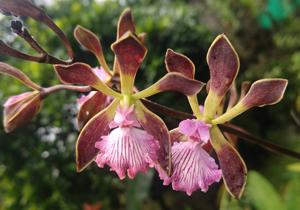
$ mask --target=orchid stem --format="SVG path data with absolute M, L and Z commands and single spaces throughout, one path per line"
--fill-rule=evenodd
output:
M 89 92 L 93 89 L 89 86 L 80 86 L 68 85 L 58 84 L 60 85 L 55 85 L 50 87 L 44 88 L 42 90 L 42 97 L 45 97 L 49 95 L 50 94 L 63 90 L 70 90 L 80 92 Z

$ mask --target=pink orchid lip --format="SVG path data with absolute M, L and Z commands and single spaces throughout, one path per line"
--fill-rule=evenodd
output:
M 172 156 L 173 172 L 171 177 L 165 180 L 166 183 L 172 183 L 172 187 L 174 190 L 187 192 L 185 193 L 190 196 L 193 192 L 199 189 L 206 193 L 210 185 L 216 182 L 219 182 L 222 176 L 222 172 L 219 168 L 214 159 L 204 150 L 199 142 L 189 140 L 184 142 L 176 142 L 172 147 Z
M 189 196 L 196 190 L 200 189 L 204 192 L 206 192 L 212 183 L 219 182 L 222 176 L 222 172 L 219 168 L 215 161 L 209 154 L 207 151 L 210 147 L 210 131 L 211 125 L 205 123 L 199 120 L 193 119 L 188 119 L 180 122 L 179 127 L 171 131 L 170 136 L 173 143 L 171 150 L 172 150 L 172 167 L 173 171 L 170 177 L 163 177 L 164 184 L 168 184 L 172 183 L 172 189 L 179 191 L 184 191 Z
M 134 107 L 133 105 L 128 108 L 126 108 L 119 106 L 113 121 L 108 125 L 112 129 L 107 136 L 102 136 L 100 141 L 96 142 L 95 146 L 99 151 L 95 161 L 100 168 L 103 168 L 106 163 L 111 169 L 111 170 L 116 172 L 120 179 L 124 179 L 127 173 L 129 178 L 134 178 L 138 172 L 145 172 L 150 167 L 156 167 L 158 157 L 157 153 L 160 147 L 159 142 L 144 130 L 140 128 L 141 126 L 136 119 L 134 113 Z
M 157 152 L 159 148 L 159 144 L 153 137 L 143 130 L 133 127 L 117 127 L 107 136 L 103 136 L 101 141 L 96 142 L 95 147 L 100 150 L 95 161 L 100 168 L 103 168 L 106 163 L 109 167 L 110 165 L 111 170 L 116 172 L 120 179 L 124 179 L 126 176 L 126 171 L 129 178 L 133 179 L 138 172 L 145 172 L 149 167 L 153 167 L 157 162 Z
M 123 127 L 141 127 L 141 126 L 136 119 L 136 118 L 133 111 L 134 111 L 134 105 L 132 105 L 128 108 L 123 108 L 119 106 L 117 109 L 116 115 L 115 116 L 114 121 L 112 121 L 109 125 L 110 128 Z

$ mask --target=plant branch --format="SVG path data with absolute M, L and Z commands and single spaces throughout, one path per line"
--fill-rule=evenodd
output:
M 68 85 L 58 84 L 60 85 L 55 85 L 47 88 L 43 88 L 41 92 L 41 97 L 43 98 L 49 95 L 50 94 L 63 90 L 70 90 L 80 92 L 89 92 L 93 89 L 89 86 L 80 86 Z
M 10 47 L 0 40 L 0 53 L 6 55 L 27 60 L 41 63 L 56 64 L 68 64 L 72 63 L 74 55 L 71 45 L 65 34 L 63 32 L 52 20 L 43 10 L 36 6 L 29 0 L 0 0 L 0 12 L 3 12 L 5 14 L 11 14 L 15 16 L 23 16 L 30 17 L 34 19 L 39 22 L 46 24 L 58 37 L 63 43 L 68 55 L 70 59 L 66 61 L 60 59 L 52 56 L 41 47 L 36 40 L 32 37 L 27 29 L 23 27 L 22 23 L 19 21 L 12 21 L 11 26 L 12 30 L 18 35 L 24 39 L 32 48 L 40 54 L 40 56 L 34 56 L 23 53 Z

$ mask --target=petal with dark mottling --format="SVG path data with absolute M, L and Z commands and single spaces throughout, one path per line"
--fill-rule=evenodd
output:
M 210 73 L 209 88 L 209 92 L 204 105 L 205 108 L 204 113 L 204 117 L 207 119 L 211 119 L 215 116 L 216 112 L 222 101 L 227 91 L 228 91 L 236 77 L 238 72 L 240 63 L 239 62 L 239 58 L 237 54 L 232 45 L 226 36 L 223 34 L 217 37 L 212 44 L 209 49 L 207 56 L 207 60 L 209 67 Z
M 137 72 L 146 55 L 147 51 L 147 50 L 137 37 L 134 36 L 131 32 L 127 32 L 114 43 L 113 43 L 111 47 L 117 58 L 119 67 L 120 67 L 121 81 L 121 87 L 123 92 L 132 92 L 135 78 Z
M 283 96 L 288 83 L 289 82 L 285 79 L 262 79 L 253 83 L 247 93 L 241 101 L 241 103 L 247 107 L 261 106 L 270 105 L 277 103 L 281 100 Z
M 177 72 L 182 74 L 191 79 L 194 79 L 195 69 L 195 67 L 193 63 L 189 58 L 182 54 L 176 52 L 170 49 L 168 49 L 165 56 L 165 62 L 166 68 L 168 72 Z
M 238 199 L 242 196 L 246 182 L 247 174 L 247 169 L 245 164 L 243 160 L 237 151 L 233 147 L 225 138 L 217 126 L 213 126 L 211 129 L 211 142 L 214 149 L 217 154 L 222 172 L 225 185 L 228 192 L 234 197 Z
M 200 143 L 192 140 L 181 142 L 175 142 L 172 148 L 172 163 L 173 171 L 172 175 L 168 181 L 172 183 L 172 186 L 174 190 L 182 191 L 186 192 L 189 196 L 198 189 L 200 189 L 204 192 L 206 192 L 212 183 L 219 182 L 222 176 L 222 173 L 215 161 L 206 151 L 202 148 Z
M 230 120 L 251 108 L 256 106 L 260 106 L 271 105 L 279 102 L 282 98 L 284 93 L 287 86 L 288 81 L 284 79 L 263 79 L 257 81 L 252 84 L 249 90 L 245 96 L 237 104 L 222 115 L 212 120 L 212 124 L 219 124 L 224 123 Z
M 157 162 L 157 153 L 159 149 L 159 143 L 150 135 L 145 131 L 141 129 L 134 127 L 130 126 L 128 127 L 118 127 L 110 132 L 110 134 L 106 136 L 103 136 L 101 141 L 96 142 L 95 147 L 100 150 L 95 161 L 100 168 L 103 168 L 105 164 L 109 165 L 112 171 L 116 172 L 120 179 L 124 179 L 126 176 L 126 171 L 129 178 L 133 179 L 138 172 L 145 172 L 149 167 L 153 167 Z

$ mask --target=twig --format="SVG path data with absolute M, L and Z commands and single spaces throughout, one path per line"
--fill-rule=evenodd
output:
M 49 95 L 50 94 L 63 90 L 70 90 L 80 92 L 89 92 L 93 89 L 89 86 L 80 86 L 68 85 L 58 84 L 60 85 L 55 85 L 47 88 L 43 88 L 41 92 L 41 97 L 43 98 Z
M 52 56 L 43 49 L 30 34 L 27 29 L 23 28 L 21 21 L 12 21 L 11 26 L 14 32 L 24 39 L 32 48 L 40 54 L 40 56 L 34 56 L 23 53 L 10 47 L 0 40 L 0 53 L 6 55 L 27 60 L 41 63 L 58 64 L 68 64 L 72 63 L 74 55 L 71 45 L 65 34 L 63 32 L 51 19 L 44 11 L 36 6 L 29 0 L 9 0 L 11 1 L 4 0 L 0 0 L 0 11 L 1 11 L 7 14 L 12 14 L 16 16 L 23 16 L 30 17 L 34 19 L 39 22 L 46 24 L 59 38 L 63 43 L 68 55 L 70 59 L 66 61 L 57 58 Z

